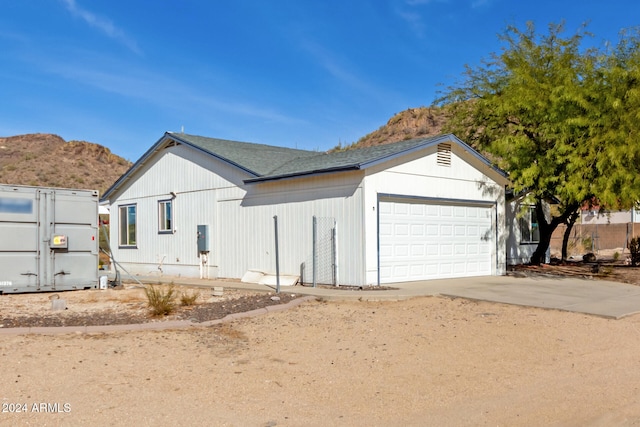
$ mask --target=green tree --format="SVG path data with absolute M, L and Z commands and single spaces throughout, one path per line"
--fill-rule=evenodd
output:
M 593 167 L 596 171 L 594 179 L 594 187 L 598 202 L 611 209 L 627 209 L 635 205 L 640 198 L 640 34 L 638 30 L 626 30 L 621 34 L 621 38 L 617 45 L 607 49 L 601 56 L 598 71 L 597 88 L 594 95 L 592 113 L 589 117 L 591 125 L 592 150 L 596 152 Z
M 624 146 L 623 142 L 612 144 L 611 133 L 620 141 L 631 141 L 608 121 L 615 110 L 611 96 L 603 91 L 608 85 L 625 85 L 611 80 L 611 65 L 616 57 L 625 73 L 636 56 L 631 48 L 635 39 L 630 37 L 613 52 L 582 48 L 582 43 L 587 34 L 584 27 L 570 37 L 563 37 L 564 24 L 550 24 L 546 35 L 538 36 L 533 23 L 528 23 L 524 31 L 510 25 L 500 39 L 504 46 L 500 54 L 493 54 L 477 68 L 466 67 L 463 80 L 446 90 L 437 103 L 447 108 L 451 118 L 446 129 L 457 134 L 481 150 L 488 153 L 499 166 L 508 171 L 515 194 L 527 193 L 536 208 L 540 231 L 540 241 L 530 261 L 535 265 L 543 262 L 554 230 L 563 222 L 571 227 L 577 218 L 576 212 L 583 204 L 595 202 L 621 207 L 640 194 L 629 182 L 630 173 L 619 169 L 632 165 L 619 159 Z M 552 199 L 559 202 L 557 213 L 549 216 L 544 215 L 544 202 Z M 623 200 L 615 195 L 621 191 L 628 191 Z M 633 121 L 621 118 L 630 127 L 636 126 Z M 635 82 L 622 78 L 627 85 L 635 86 Z M 615 183 L 610 180 L 614 169 L 616 178 Z M 566 257 L 566 245 L 562 251 Z

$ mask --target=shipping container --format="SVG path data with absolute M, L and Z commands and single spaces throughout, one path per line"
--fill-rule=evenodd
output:
M 0 185 L 0 294 L 9 293 L 40 292 L 98 288 L 98 192 L 91 190 L 81 190 L 20 186 Z

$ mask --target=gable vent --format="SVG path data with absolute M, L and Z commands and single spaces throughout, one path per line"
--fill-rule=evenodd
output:
M 167 143 L 167 145 L 163 148 L 167 149 L 171 147 L 173 147 L 181 145 L 180 143 L 174 140 L 172 140 Z
M 450 167 L 451 165 L 451 143 L 440 143 L 437 147 L 437 164 L 441 166 Z

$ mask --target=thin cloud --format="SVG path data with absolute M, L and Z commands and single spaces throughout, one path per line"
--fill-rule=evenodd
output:
M 416 35 L 421 38 L 424 36 L 426 27 L 423 20 L 421 15 L 418 13 L 412 12 L 398 11 L 397 14 L 406 22 L 413 32 Z
M 89 11 L 78 6 L 75 0 L 62 0 L 66 6 L 68 11 L 74 16 L 79 17 L 92 27 L 97 29 L 104 33 L 109 37 L 123 44 L 132 51 L 137 54 L 141 53 L 137 43 L 126 35 L 123 30 L 114 25 L 109 19 L 103 18 Z
M 408 26 L 418 38 L 424 38 L 427 28 L 423 16 L 419 10 L 434 4 L 442 4 L 449 3 L 451 0 L 405 0 L 396 8 L 396 13 L 401 19 L 405 21 Z
M 318 64 L 337 80 L 355 89 L 365 93 L 371 93 L 372 88 L 361 79 L 346 68 L 325 48 L 315 43 L 306 41 L 301 44 L 307 52 L 315 59 Z
M 203 94 L 201 90 L 168 77 L 155 73 L 142 70 L 136 71 L 129 67 L 129 71 L 125 74 L 118 72 L 110 72 L 106 68 L 94 69 L 83 67 L 79 67 L 75 64 L 55 62 L 41 64 L 48 72 L 98 89 L 105 92 L 114 93 L 123 97 L 138 99 L 156 106 L 167 107 L 167 99 L 180 99 L 184 101 L 178 104 L 189 108 L 192 112 L 217 111 L 237 114 L 248 117 L 279 123 L 288 124 L 305 122 L 299 119 L 285 115 L 271 109 L 236 101 L 226 101 L 216 94 Z M 170 103 L 168 108 L 176 108 L 176 104 Z

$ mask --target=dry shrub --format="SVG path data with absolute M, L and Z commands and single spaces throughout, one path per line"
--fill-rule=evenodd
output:
M 195 305 L 195 303 L 199 296 L 198 292 L 189 293 L 185 292 L 184 291 L 181 295 L 180 300 L 182 306 L 191 306 Z
M 152 315 L 157 316 L 161 316 L 170 314 L 174 312 L 176 308 L 175 299 L 176 296 L 174 284 L 172 283 L 163 291 L 162 287 L 156 287 L 152 285 L 145 288 L 145 292 L 148 300 L 148 306 L 150 309 Z

